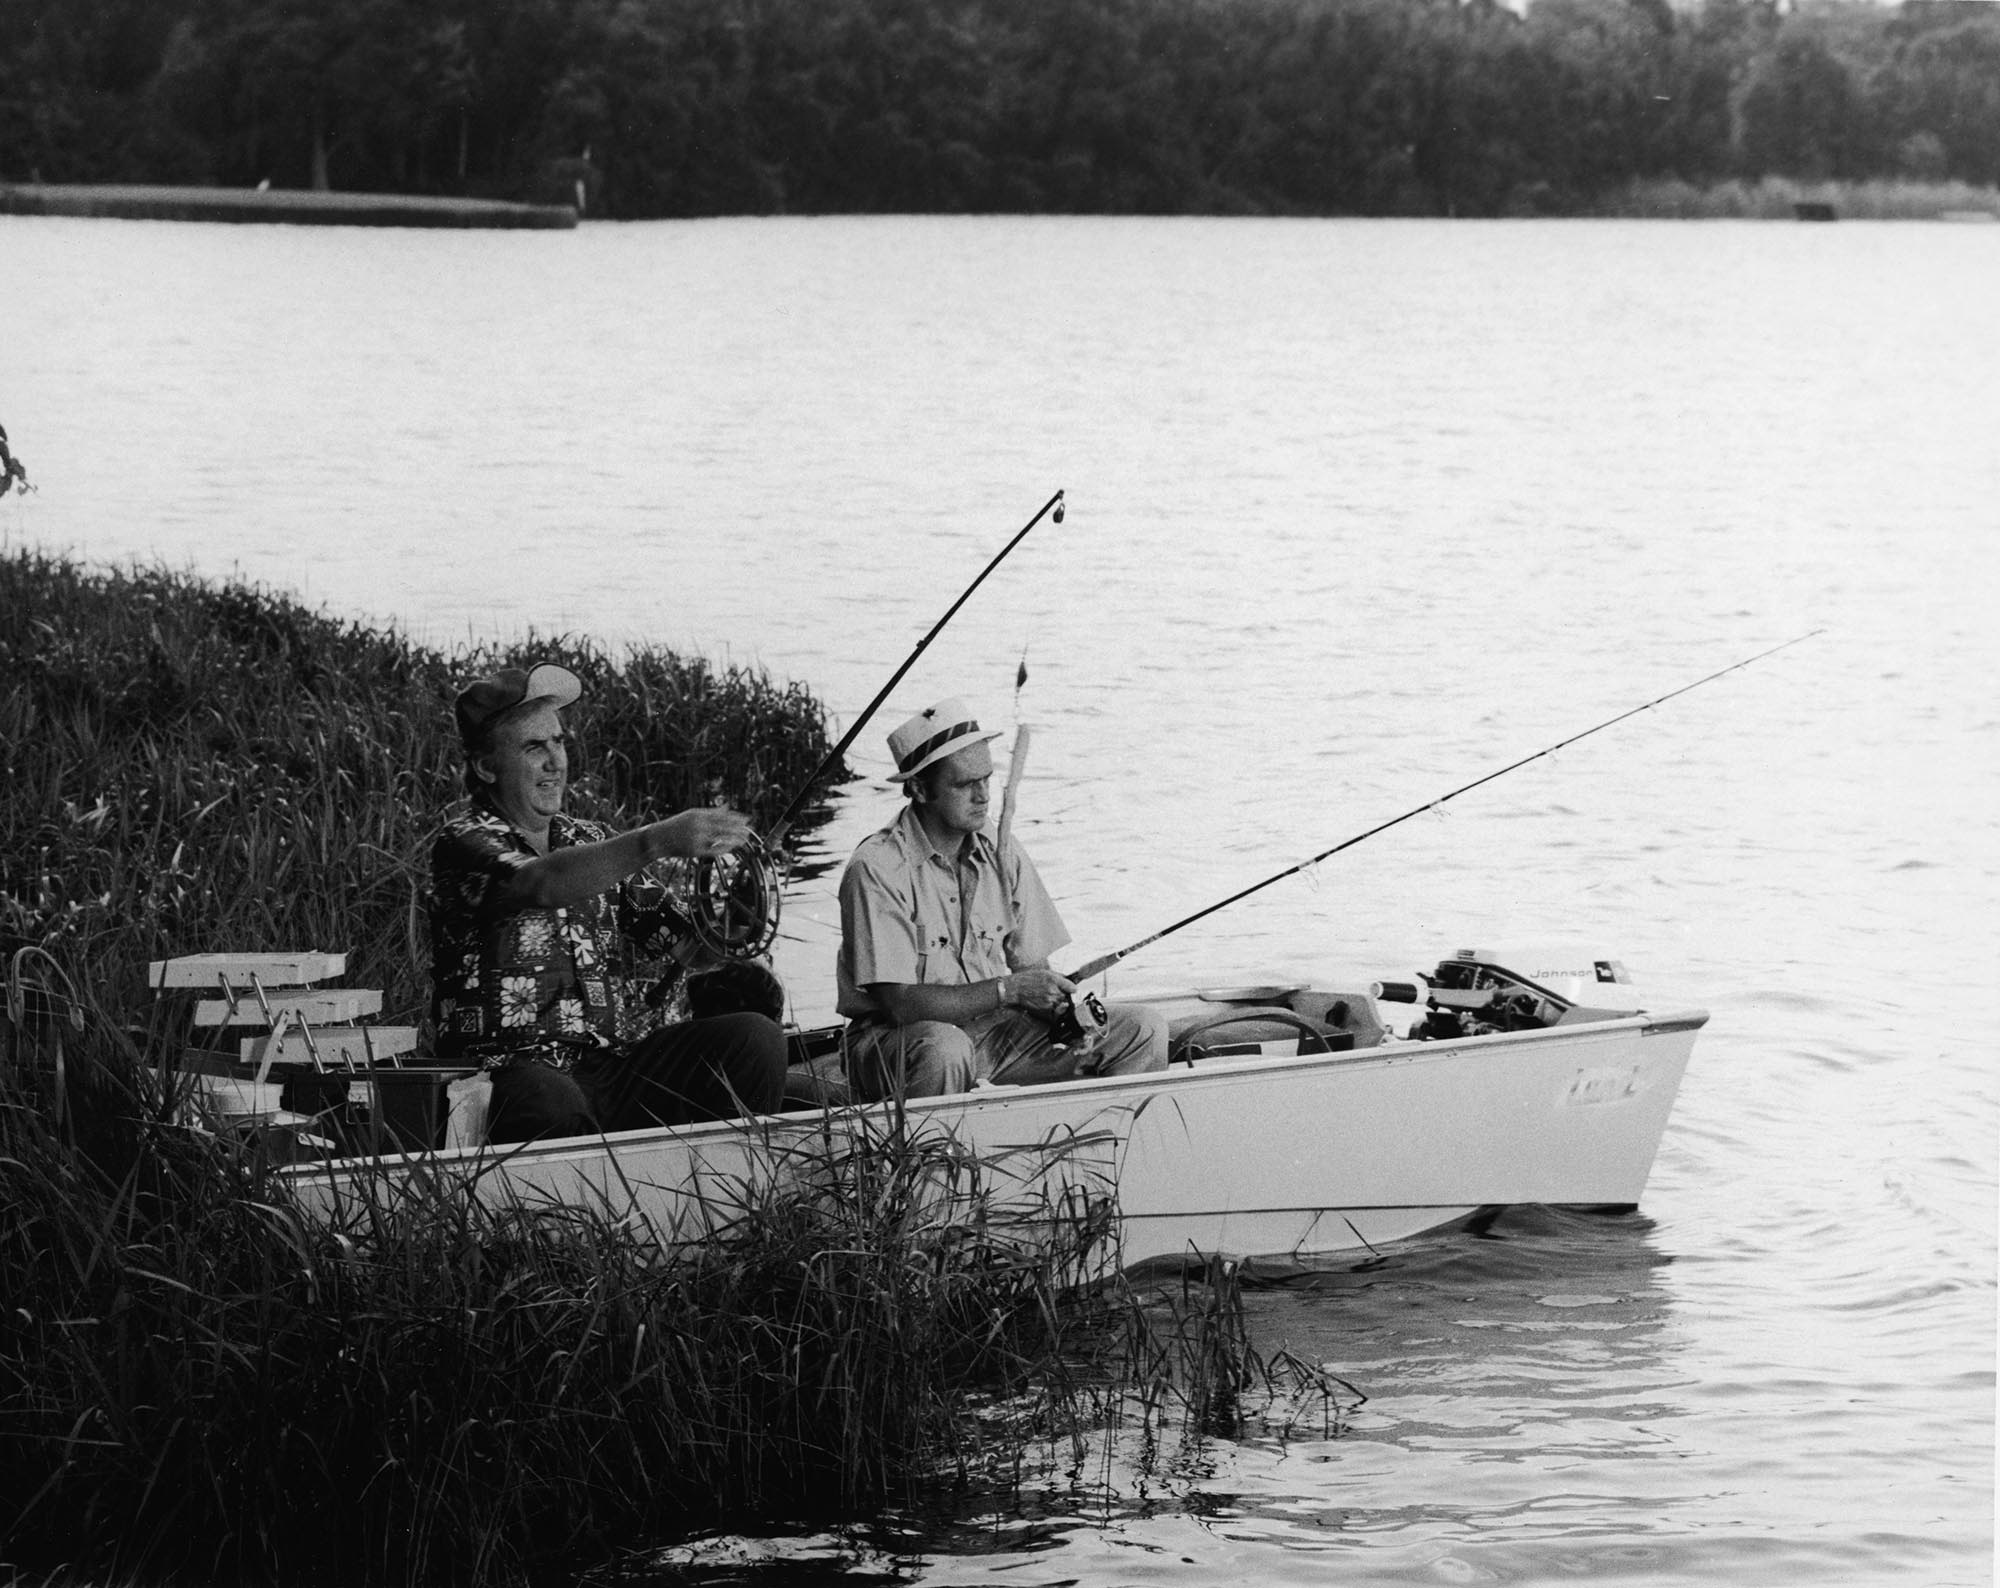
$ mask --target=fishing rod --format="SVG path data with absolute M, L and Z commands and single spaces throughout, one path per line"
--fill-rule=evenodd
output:
M 1442 796 L 1385 821 L 1243 889 L 1176 922 L 1122 950 L 1092 960 L 1068 975 L 1070 980 L 1079 983 L 1096 976 L 1127 957 L 1220 910 L 1408 820 L 1437 809 L 1457 797 L 1663 703 L 1825 632 L 1818 628 L 1700 678 L 1467 783 Z
M 824 775 L 835 766 L 870 719 L 942 629 L 1000 563 L 1049 514 L 1058 525 L 1065 517 L 1065 492 L 1059 489 L 988 563 L 930 629 L 792 797 L 767 836 L 756 836 L 739 852 L 698 862 L 688 903 L 696 937 L 711 954 L 727 960 L 751 960 L 764 953 L 776 938 L 781 906 L 780 846 L 790 826 Z
M 822 777 L 835 766 L 869 720 L 927 648 L 930 643 L 983 582 L 1041 520 L 1053 510 L 1053 523 L 1063 523 L 1065 491 L 1059 489 L 994 557 L 929 630 L 842 737 L 807 778 L 777 819 L 765 843 L 775 850 Z

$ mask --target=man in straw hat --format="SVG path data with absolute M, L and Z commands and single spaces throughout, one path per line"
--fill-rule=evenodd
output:
M 623 833 L 565 814 L 569 743 L 561 713 L 581 696 L 581 683 L 568 669 L 545 663 L 526 670 L 508 668 L 467 685 L 455 699 L 469 799 L 446 818 L 433 846 L 433 1014 L 440 1057 L 475 1060 L 492 1074 L 487 1139 L 508 1142 L 714 1119 L 778 1108 L 786 1070 L 782 991 L 767 971 L 746 1000 L 752 1007 L 690 1021 L 686 970 L 704 968 L 687 919 L 648 867 L 667 857 L 711 858 L 740 849 L 752 835 L 746 816 L 720 808 L 695 808 Z
M 865 1097 L 938 1095 L 966 1090 L 982 1079 L 1015 1085 L 1067 1079 L 1080 1073 L 1131 1074 L 1162 1069 L 1168 1060 L 1165 1017 L 1144 1006 L 1110 1004 L 1103 1030 L 1081 1040 L 1059 1041 L 1055 1022 L 1071 1008 L 1078 989 L 1046 962 L 1070 938 L 1028 855 L 1010 836 L 1003 847 L 986 833 L 995 732 L 982 730 L 963 701 L 948 698 L 910 719 L 888 736 L 907 804 L 896 820 L 858 845 L 840 882 L 842 941 L 838 962 L 838 1011 L 849 1019 L 845 1048 L 849 1082 Z

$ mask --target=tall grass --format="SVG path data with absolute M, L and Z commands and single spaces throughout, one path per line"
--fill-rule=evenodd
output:
M 448 1174 L 382 1180 L 332 1224 L 305 1216 L 255 1142 L 182 1126 L 138 1042 L 53 975 L 15 976 L 0 1071 L 0 1538 L 14 1567 L 102 1582 L 477 1584 L 543 1581 L 705 1528 L 848 1517 L 955 1485 L 1015 1485 L 1033 1452 L 1069 1453 L 1114 1404 L 1138 1404 L 1149 1444 L 1180 1414 L 1188 1432 L 1228 1431 L 1227 1410 L 1261 1368 L 1226 1291 L 1193 1306 L 1144 1300 L 1109 1274 L 1109 1205 L 1085 1195 L 1053 1208 L 999 1179 L 951 1139 L 906 1133 L 892 1115 L 871 1135 L 833 1132 L 797 1173 L 749 1184 L 714 1237 L 687 1249 L 603 1207 L 488 1205 Z
M 769 821 L 827 749 L 825 712 L 803 687 L 646 648 L 615 659 L 586 640 L 565 636 L 441 654 L 386 631 L 312 612 L 280 593 L 159 570 L 95 570 L 31 550 L 0 555 L 0 739 L 8 745 L 9 776 L 0 786 L 0 953 L 38 943 L 83 966 L 114 1006 L 142 998 L 146 960 L 196 952 L 305 947 L 347 950 L 350 982 L 384 989 L 385 1018 L 413 1022 L 422 1005 L 424 967 L 414 962 L 413 906 L 428 863 L 424 845 L 439 813 L 459 792 L 459 762 L 449 703 L 458 684 L 495 666 L 537 658 L 560 661 L 585 682 L 575 808 L 612 819 L 679 808 L 720 796 Z
M 0 557 L 0 719 L 11 770 L 0 790 L 0 946 L 10 970 L 0 1069 L 0 1563 L 92 1582 L 434 1584 L 542 1582 L 609 1555 L 716 1525 L 850 1515 L 947 1484 L 1017 1481 L 1023 1460 L 1131 1405 L 1149 1430 L 1170 1414 L 1220 1429 L 1263 1374 L 1225 1289 L 1150 1299 L 1111 1275 L 1110 1208 L 1100 1196 L 1042 1205 L 954 1142 L 898 1129 L 834 1136 L 789 1173 L 748 1184 L 715 1238 L 687 1248 L 604 1207 L 490 1206 L 450 1177 L 385 1181 L 334 1226 L 303 1214 L 258 1138 L 191 1128 L 159 1076 L 184 1034 L 143 986 L 146 959 L 254 947 L 347 949 L 351 980 L 385 988 L 390 1014 L 419 1007 L 421 975 L 407 928 L 430 824 L 459 784 L 447 703 L 458 680 L 506 660 L 548 657 L 574 669 L 589 691 L 579 802 L 607 814 L 685 805 L 720 791 L 768 820 L 825 751 L 824 715 L 803 690 L 649 651 L 617 661 L 570 637 L 444 656 L 262 591 L 156 571 L 106 572 L 22 552 Z

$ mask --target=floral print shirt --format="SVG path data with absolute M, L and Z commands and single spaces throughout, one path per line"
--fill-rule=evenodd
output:
M 663 861 L 584 903 L 555 909 L 504 907 L 494 902 L 499 884 L 537 854 L 503 816 L 473 800 L 449 813 L 432 846 L 432 1014 L 439 1057 L 480 1062 L 487 1069 L 530 1060 L 566 1070 L 581 1051 L 629 1043 L 688 1016 L 684 963 L 690 923 L 674 901 L 687 861 Z M 603 840 L 611 831 L 596 822 L 557 814 L 547 835 L 550 850 Z

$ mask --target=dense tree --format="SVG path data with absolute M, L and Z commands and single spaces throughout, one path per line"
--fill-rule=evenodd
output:
M 1742 165 L 1751 176 L 1785 172 L 1813 179 L 1859 176 L 1858 127 L 1861 100 L 1850 69 L 1820 38 L 1789 31 L 1753 65 L 1738 102 L 1739 152 Z
M 1526 0 L 1522 10 L 1488 0 L 0 0 L 0 176 L 54 180 L 206 181 L 588 200 L 594 212 L 625 216 L 848 211 L 1016 211 L 1492 214 L 1572 210 L 1637 179 L 1906 176 L 2000 185 L 2000 5 L 1990 0 L 1911 0 L 1900 8 L 1840 0 Z
M 1874 93 L 1895 164 L 1907 175 L 1930 178 L 1948 176 L 1983 185 L 2000 185 L 2000 27 L 1988 21 L 1966 20 L 1912 30 L 1892 67 L 1882 71 Z

